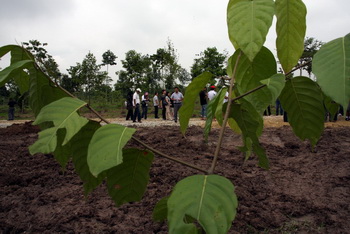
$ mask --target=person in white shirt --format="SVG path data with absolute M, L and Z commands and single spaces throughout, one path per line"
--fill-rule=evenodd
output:
M 133 95 L 133 105 L 134 111 L 133 122 L 136 122 L 136 118 L 139 120 L 137 121 L 141 123 L 140 104 L 140 99 L 139 94 L 141 93 L 141 89 L 139 88 L 138 87 Z
M 154 112 L 156 120 L 157 119 L 159 118 L 158 115 L 158 109 L 159 105 L 158 92 L 155 92 L 155 94 L 153 98 Z
M 177 115 L 179 110 L 182 105 L 182 101 L 184 97 L 182 93 L 180 92 L 179 91 L 178 87 L 175 87 L 175 91 L 171 96 L 171 100 L 173 100 L 174 104 L 174 120 L 176 124 L 177 122 Z
M 217 88 L 214 86 L 210 86 L 210 91 L 208 93 L 208 98 L 210 102 L 216 95 L 217 94 L 215 90 Z
M 144 118 L 146 121 L 147 117 L 148 109 L 148 104 L 150 101 L 148 92 L 145 92 L 144 96 L 143 94 L 141 98 L 142 113 L 141 118 Z

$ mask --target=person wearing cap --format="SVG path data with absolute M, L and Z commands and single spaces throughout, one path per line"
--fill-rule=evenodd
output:
M 146 120 L 147 118 L 148 106 L 149 100 L 150 102 L 149 97 L 149 93 L 147 92 L 145 92 L 144 96 L 143 94 L 141 98 L 142 112 L 141 118 L 144 118 Z
M 136 122 L 136 118 L 139 120 L 137 121 L 141 123 L 140 104 L 140 99 L 139 94 L 141 93 L 141 89 L 139 88 L 138 87 L 133 95 L 133 106 L 135 110 L 134 111 L 133 122 Z
M 178 87 L 175 87 L 175 91 L 171 96 L 171 100 L 175 101 L 174 102 L 174 120 L 176 124 L 177 122 L 177 116 L 178 112 L 182 105 L 182 101 L 184 96 L 183 95 L 181 92 L 180 93 Z
M 217 94 L 215 90 L 217 88 L 214 86 L 210 86 L 210 91 L 208 93 L 208 98 L 210 102 L 216 95 Z

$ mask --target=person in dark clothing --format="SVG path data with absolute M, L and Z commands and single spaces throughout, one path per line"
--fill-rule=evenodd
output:
M 17 104 L 11 97 L 8 103 L 9 108 L 8 111 L 8 120 L 14 120 L 14 116 L 15 106 Z
M 284 112 L 282 107 L 281 104 L 280 100 L 278 98 L 276 101 L 276 116 L 281 115 L 283 115 L 283 111 Z
M 127 101 L 126 99 L 127 103 L 126 106 L 128 112 L 127 113 L 126 120 L 130 120 L 128 119 L 132 120 L 133 118 L 133 92 L 131 91 L 129 91 L 127 95 Z
M 201 112 L 201 118 L 203 121 L 206 116 L 207 99 L 208 98 L 207 95 L 206 87 L 204 87 L 202 91 L 199 94 L 200 98 Z
M 166 95 L 166 90 L 162 90 L 162 93 L 160 103 L 162 110 L 162 116 L 163 120 L 166 120 L 166 107 L 167 103 L 165 99 Z
M 270 105 L 268 105 L 264 112 L 264 116 L 270 116 L 271 114 L 271 109 Z

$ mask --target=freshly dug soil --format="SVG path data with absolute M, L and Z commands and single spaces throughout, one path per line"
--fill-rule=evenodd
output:
M 242 154 L 236 148 L 241 145 L 241 137 L 228 130 L 225 134 L 225 141 L 216 171 L 220 175 L 224 175 L 234 183 L 239 201 L 238 213 L 229 233 L 255 233 L 265 231 L 271 233 L 349 233 L 350 226 L 350 127 L 342 127 L 326 128 L 322 137 L 314 151 L 307 142 L 302 142 L 294 136 L 289 125 L 277 128 L 266 128 L 261 139 L 262 144 L 266 150 L 270 160 L 271 169 L 267 171 L 257 167 L 257 160 L 253 157 L 244 163 Z M 173 186 L 182 179 L 197 172 L 165 159 L 157 157 L 153 163 L 150 174 L 150 183 L 142 201 L 123 205 L 117 208 L 108 196 L 104 184 L 84 199 L 82 183 L 74 171 L 71 163 L 64 172 L 51 155 L 30 155 L 27 148 L 36 140 L 38 129 L 28 123 L 11 126 L 0 130 L 0 229 L 2 233 L 58 233 L 167 233 L 167 224 L 152 221 L 152 211 L 157 201 L 171 192 Z M 160 150 L 204 168 L 208 168 L 211 162 L 218 136 L 218 130 L 214 129 L 210 136 L 209 143 L 205 144 L 202 139 L 202 130 L 199 126 L 189 128 L 186 139 L 181 136 L 178 127 L 167 126 L 153 128 L 139 128 L 136 136 Z M 132 141 L 127 147 L 138 147 Z

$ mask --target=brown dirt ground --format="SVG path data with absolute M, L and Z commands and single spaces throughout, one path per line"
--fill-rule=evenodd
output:
M 265 128 L 261 141 L 270 159 L 271 169 L 266 171 L 257 167 L 255 157 L 243 163 L 242 154 L 235 148 L 241 144 L 241 137 L 228 130 L 225 134 L 226 141 L 216 171 L 230 179 L 235 184 L 239 202 L 238 214 L 229 233 L 256 233 L 260 232 L 277 233 L 350 233 L 350 127 L 339 125 L 326 128 L 323 135 L 314 151 L 307 142 L 302 142 L 295 137 L 289 126 L 272 127 Z M 0 129 L 0 227 L 1 233 L 59 233 L 167 233 L 166 223 L 153 222 L 151 218 L 153 207 L 159 199 L 170 193 L 176 182 L 197 172 L 157 157 L 153 163 L 150 174 L 150 183 L 142 201 L 115 207 L 107 194 L 105 186 L 101 186 L 85 199 L 83 195 L 82 183 L 74 171 L 71 163 L 64 173 L 52 156 L 39 154 L 32 157 L 28 152 L 28 148 L 37 138 L 37 128 L 28 123 L 15 125 Z M 189 127 L 186 139 L 179 134 L 178 126 L 163 126 L 156 128 L 139 128 L 136 135 L 154 147 L 197 165 L 205 168 L 209 167 L 217 140 L 218 129 L 214 129 L 211 134 L 209 144 L 202 142 L 202 129 L 198 126 Z M 137 146 L 132 142 L 128 146 Z

